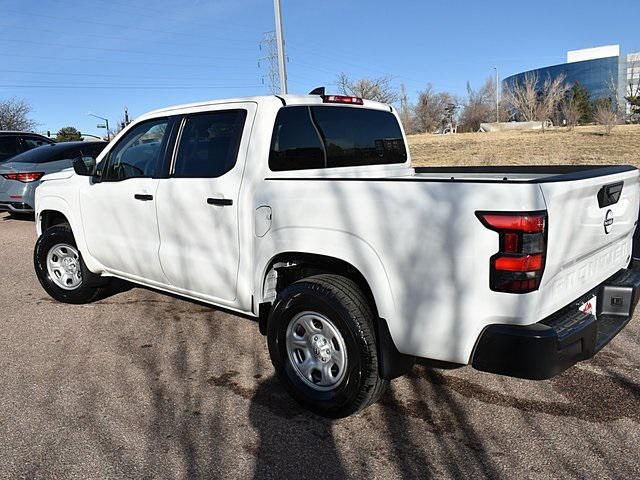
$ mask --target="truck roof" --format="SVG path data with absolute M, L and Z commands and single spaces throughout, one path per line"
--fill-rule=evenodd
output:
M 183 110 L 200 107 L 211 106 L 229 103 L 244 103 L 251 102 L 259 104 L 264 103 L 272 103 L 275 101 L 281 102 L 285 105 L 304 105 L 323 104 L 322 96 L 318 95 L 296 95 L 289 94 L 285 95 L 275 95 L 253 96 L 219 99 L 176 105 L 154 110 L 144 114 L 140 118 L 153 117 L 162 114 L 179 114 Z M 364 99 L 363 105 L 341 104 L 328 104 L 343 107 L 366 108 L 392 111 L 392 107 L 386 104 Z

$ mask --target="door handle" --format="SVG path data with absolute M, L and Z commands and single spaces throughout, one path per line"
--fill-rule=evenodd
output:
M 233 200 L 231 199 L 219 198 L 207 198 L 207 202 L 209 205 L 224 206 L 229 206 L 233 205 Z
M 134 194 L 134 198 L 138 200 L 145 201 L 149 201 L 153 200 L 153 196 L 149 194 Z

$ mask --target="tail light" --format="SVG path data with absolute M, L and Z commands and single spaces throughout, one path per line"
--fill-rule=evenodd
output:
M 363 105 L 363 99 L 358 97 L 353 96 L 335 95 L 325 95 L 321 97 L 323 98 L 323 103 L 337 103 L 348 104 Z
M 500 212 L 477 212 L 476 214 L 485 227 L 497 232 L 499 236 L 499 251 L 490 258 L 490 286 L 493 291 L 512 293 L 526 293 L 537 290 L 540 284 L 545 264 L 547 232 L 547 213 L 543 211 L 533 212 L 512 213 Z
M 22 172 L 18 173 L 14 173 L 2 174 L 3 177 L 9 180 L 14 180 L 19 181 L 24 183 L 28 183 L 40 180 L 44 176 L 45 172 Z

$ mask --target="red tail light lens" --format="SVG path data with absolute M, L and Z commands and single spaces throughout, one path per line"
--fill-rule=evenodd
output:
M 5 178 L 9 180 L 14 180 L 26 183 L 37 181 L 43 177 L 45 173 L 43 172 L 21 172 L 19 173 L 11 173 L 1 175 Z
M 547 216 L 546 212 L 505 213 L 501 212 L 478 212 L 477 215 L 484 226 L 499 233 L 499 251 L 490 258 L 490 286 L 493 291 L 512 293 L 527 293 L 538 289 L 544 268 L 546 250 Z
M 353 96 L 333 95 L 326 95 L 322 97 L 324 103 L 337 103 L 348 104 L 363 105 L 363 99 L 358 97 Z
M 517 272 L 524 272 L 538 270 L 542 269 L 543 261 L 543 254 L 535 254 L 537 255 L 532 255 L 509 257 L 497 257 L 494 262 L 495 270 Z
M 502 230 L 529 233 L 539 233 L 544 231 L 545 221 L 545 216 L 538 214 L 525 214 L 521 215 L 505 214 L 482 214 L 481 219 L 490 228 L 497 231 Z

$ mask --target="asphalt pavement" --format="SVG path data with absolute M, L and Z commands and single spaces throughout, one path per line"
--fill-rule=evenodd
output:
M 290 399 L 274 377 L 265 342 L 253 320 L 123 283 L 106 298 L 92 305 L 72 306 L 54 302 L 41 288 L 32 269 L 32 252 L 36 237 L 34 223 L 0 214 L 0 478 L 100 478 L 271 478 L 276 479 L 393 478 L 640 478 L 640 322 L 637 315 L 625 330 L 595 358 L 574 367 L 552 380 L 537 382 L 506 378 L 478 372 L 471 368 L 441 369 L 416 366 L 410 375 L 394 381 L 382 401 L 356 416 L 332 422 L 308 413 Z

